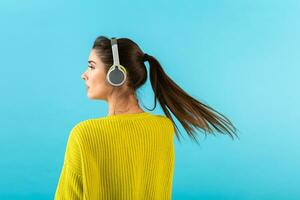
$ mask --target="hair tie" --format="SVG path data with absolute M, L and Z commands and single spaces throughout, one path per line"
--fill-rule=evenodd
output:
M 143 61 L 148 61 L 148 55 L 149 54 L 145 53 L 143 59 Z

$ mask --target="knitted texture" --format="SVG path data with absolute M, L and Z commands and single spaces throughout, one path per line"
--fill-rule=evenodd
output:
M 64 156 L 64 161 L 55 194 L 55 200 L 76 200 L 78 199 L 91 200 L 171 200 L 175 157 L 174 146 L 174 127 L 171 120 L 164 116 L 151 114 L 147 112 L 142 113 L 126 114 L 121 114 L 85 120 L 80 122 L 73 127 L 69 135 Z

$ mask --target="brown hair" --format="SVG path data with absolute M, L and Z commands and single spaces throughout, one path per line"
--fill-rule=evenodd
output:
M 233 139 L 234 139 L 233 135 L 236 135 L 237 128 L 231 123 L 229 119 L 209 106 L 202 103 L 189 95 L 174 82 L 165 72 L 157 59 L 151 55 L 143 53 L 143 52 L 135 42 L 127 38 L 117 38 L 120 64 L 127 68 L 127 76 L 126 85 L 134 92 L 146 82 L 147 78 L 147 70 L 144 61 L 148 61 L 150 66 L 150 79 L 154 94 L 154 109 L 145 109 L 153 111 L 156 107 L 157 98 L 166 116 L 172 121 L 176 128 L 175 131 L 177 138 L 180 143 L 180 138 L 178 132 L 181 134 L 169 111 L 177 118 L 191 138 L 197 143 L 198 143 L 196 136 L 194 132 L 194 128 L 200 128 L 204 130 L 205 136 L 207 133 L 212 133 L 216 130 L 223 134 L 228 134 Z M 92 47 L 106 67 L 106 73 L 108 72 L 109 68 L 113 63 L 112 51 L 110 39 L 104 36 L 98 36 L 96 39 Z

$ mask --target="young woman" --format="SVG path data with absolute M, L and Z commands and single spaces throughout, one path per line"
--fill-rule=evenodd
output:
M 225 116 L 190 96 L 177 85 L 164 71 L 158 60 L 153 56 L 144 53 L 138 45 L 128 38 L 110 39 L 104 36 L 100 36 L 96 38 L 89 56 L 88 69 L 81 75 L 86 84 L 88 98 L 92 99 L 105 100 L 108 104 L 108 114 L 104 117 L 85 120 L 75 125 L 70 133 L 65 154 L 64 164 L 55 194 L 55 199 L 89 199 L 93 200 L 102 199 L 128 199 L 132 200 L 139 199 L 171 199 L 174 168 L 174 132 L 179 141 L 178 128 L 174 122 L 171 113 L 177 118 L 191 138 L 198 143 L 193 127 L 203 129 L 205 134 L 216 131 L 230 135 L 232 139 L 237 129 Z M 152 114 L 143 110 L 138 103 L 136 92 L 147 80 L 146 60 L 150 64 L 150 79 L 154 94 L 154 109 L 158 100 L 166 116 Z

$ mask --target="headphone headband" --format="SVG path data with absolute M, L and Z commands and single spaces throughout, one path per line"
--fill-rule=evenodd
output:
M 111 38 L 111 42 L 113 58 L 113 64 L 108 71 L 106 77 L 109 83 L 114 86 L 120 86 L 125 82 L 126 78 L 126 68 L 121 65 L 120 64 L 118 50 L 117 39 L 115 38 Z
M 113 58 L 113 65 L 118 65 L 116 66 L 120 65 L 119 58 L 118 49 L 117 40 L 116 38 L 112 38 L 111 41 L 112 48 Z

